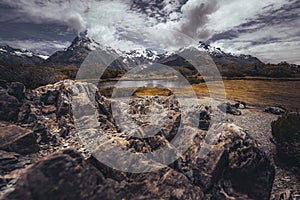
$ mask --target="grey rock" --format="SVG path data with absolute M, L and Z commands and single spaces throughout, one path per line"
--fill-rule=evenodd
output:
M 234 115 L 240 115 L 242 114 L 241 111 L 238 110 L 235 106 L 230 104 L 231 103 L 224 103 L 218 106 L 218 108 L 222 111 L 226 113 L 228 113 Z
M 38 152 L 39 148 L 37 144 L 35 136 L 33 135 L 33 131 L 12 124 L 4 123 L 0 123 L 0 136 L 1 140 L 0 145 L 0 149 L 5 150 L 16 152 L 22 154 L 28 154 Z
M 279 107 L 268 107 L 264 109 L 264 113 L 265 112 L 277 115 L 281 115 L 285 113 L 286 111 L 283 109 Z

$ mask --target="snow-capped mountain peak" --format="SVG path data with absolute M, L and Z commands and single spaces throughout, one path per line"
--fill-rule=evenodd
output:
M 87 37 L 83 37 L 79 36 L 75 38 L 69 47 L 65 49 L 65 51 L 78 49 L 79 48 L 86 48 L 91 51 L 101 47 L 101 45 L 95 41 Z
M 138 49 L 127 52 L 123 52 L 123 55 L 121 55 L 131 59 L 138 58 L 143 58 L 148 60 L 149 61 L 153 62 L 159 58 L 159 55 L 157 55 L 157 52 L 153 51 L 149 50 L 151 49 L 142 48 L 138 48 Z
M 4 46 L 0 46 L 0 54 L 9 54 L 14 56 L 18 56 L 23 57 L 21 56 L 31 57 L 36 56 L 41 58 L 45 60 L 46 59 L 50 56 L 44 55 L 42 55 L 37 53 L 33 53 L 33 52 L 28 50 L 24 48 L 18 49 L 13 48 L 7 45 Z
M 215 54 L 221 54 L 219 55 L 226 54 L 219 48 L 217 48 L 205 43 L 200 41 L 198 47 L 199 48 L 204 50 L 208 52 L 210 55 Z
M 225 55 L 227 54 L 224 52 L 219 48 L 218 48 L 211 46 L 210 45 L 200 41 L 199 44 L 192 44 L 188 46 L 180 48 L 177 52 L 190 51 L 198 51 L 207 53 L 211 56 L 215 56 L 220 55 L 218 56 Z M 169 56 L 175 53 L 173 52 L 167 52 L 166 55 Z
M 38 54 L 23 48 L 24 49 L 18 49 L 11 47 L 7 45 L 3 45 L 2 47 L 0 44 L 0 62 L 3 63 L 11 65 L 26 64 L 30 64 L 34 65 L 36 64 L 40 64 L 49 57 L 49 56 Z

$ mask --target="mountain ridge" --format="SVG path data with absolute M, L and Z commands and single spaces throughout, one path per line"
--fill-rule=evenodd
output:
M 12 47 L 8 45 L 0 45 L 0 63 L 2 64 L 15 65 L 26 64 L 35 65 L 40 64 L 44 62 L 44 60 L 48 58 L 48 56 L 43 55 L 24 49 L 17 49 Z
M 76 65 L 78 68 L 90 52 L 98 48 L 102 49 L 110 53 L 118 54 L 119 58 L 110 66 L 112 69 L 123 70 L 127 70 L 137 65 L 157 62 L 168 57 L 175 52 L 167 52 L 160 54 L 152 50 L 145 48 L 141 48 L 133 50 L 128 52 L 101 45 L 95 41 L 89 38 L 82 36 L 77 36 L 73 41 L 69 47 L 62 51 L 57 51 L 46 60 L 44 64 L 52 66 L 63 65 Z M 230 53 L 226 53 L 220 49 L 211 46 L 203 42 L 199 42 L 199 44 L 195 44 L 191 45 L 199 50 L 208 52 L 217 65 L 219 64 L 221 65 L 231 63 L 246 65 L 257 65 L 264 64 L 259 59 L 250 55 L 234 55 Z
M 236 55 L 225 52 L 219 48 L 214 47 L 201 41 L 197 44 L 192 44 L 189 46 L 181 48 L 177 51 L 160 53 L 152 49 L 140 48 L 126 52 L 107 46 L 105 46 L 85 36 L 77 36 L 68 47 L 63 50 L 54 53 L 46 59 L 40 55 L 27 50 L 15 49 L 8 46 L 0 46 L 0 62 L 3 66 L 16 65 L 24 65 L 41 66 L 59 69 L 59 68 L 63 68 L 64 74 L 70 74 L 65 67 L 69 66 L 72 67 L 72 78 L 74 78 L 74 72 L 78 70 L 78 69 L 89 54 L 96 49 L 100 49 L 117 57 L 108 67 L 109 69 L 120 72 L 112 72 L 116 75 L 129 70 L 139 65 L 154 63 L 158 63 L 177 68 L 180 72 L 184 72 L 184 75 L 197 76 L 197 72 L 191 64 L 186 62 L 184 58 L 180 57 L 179 52 L 189 50 L 189 48 L 194 48 L 200 52 L 206 52 L 212 59 L 218 68 L 222 76 L 233 77 L 254 76 L 277 77 L 300 77 L 299 66 L 284 62 L 277 64 L 266 64 L 259 60 L 258 58 L 251 55 Z

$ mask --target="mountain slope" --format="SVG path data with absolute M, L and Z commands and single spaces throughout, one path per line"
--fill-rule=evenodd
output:
M 55 53 L 46 60 L 44 64 L 50 66 L 54 66 L 73 65 L 79 67 L 83 62 L 90 52 L 97 49 L 100 49 L 112 54 L 114 54 L 119 57 L 108 67 L 115 70 L 127 70 L 135 66 L 146 63 L 155 61 L 157 57 L 154 53 L 147 49 L 138 49 L 130 52 L 126 52 L 112 49 L 113 48 L 103 46 L 91 39 L 86 37 L 81 37 L 77 36 L 68 48 L 63 51 L 59 51 Z
M 40 64 L 45 61 L 43 60 L 48 57 L 38 54 L 37 54 L 27 50 L 17 49 L 11 47 L 7 45 L 3 46 L 0 45 L 0 64 L 7 65 L 21 65 L 19 64 L 27 65 L 36 65 Z
M 201 59 L 199 61 L 204 63 L 211 64 L 213 60 L 220 72 L 224 76 L 240 76 L 249 75 L 257 70 L 257 68 L 265 66 L 266 65 L 257 58 L 250 55 L 234 55 L 230 53 L 226 53 L 219 48 L 216 48 L 202 42 L 199 42 L 199 44 L 186 47 L 182 48 L 177 51 L 172 53 L 168 53 L 163 57 L 158 60 L 159 63 L 178 68 L 180 72 L 186 75 L 191 76 L 199 75 L 197 71 L 191 63 L 187 62 L 184 58 L 179 55 L 182 54 L 188 54 L 191 52 L 195 52 L 195 53 L 199 52 L 199 56 L 196 56 Z M 209 69 L 206 69 L 207 73 L 209 74 Z M 212 60 L 207 58 L 208 55 Z M 203 54 L 205 55 L 203 58 Z M 207 63 L 209 59 L 210 61 Z
M 200 52 L 207 52 L 208 55 L 212 58 L 216 65 L 230 65 L 249 66 L 260 65 L 264 63 L 259 60 L 259 59 L 250 55 L 235 55 L 228 53 L 226 53 L 219 48 L 216 48 L 202 42 L 198 42 L 200 43 L 197 45 L 193 45 L 179 49 L 178 52 L 187 52 L 192 50 L 193 49 L 197 50 Z M 175 53 L 168 53 L 168 56 L 166 56 L 159 62 L 165 63 L 180 64 L 176 66 L 184 65 L 183 64 L 184 59 L 180 58 L 177 57 L 179 56 Z
M 209 54 L 217 65 L 232 64 L 237 64 L 242 66 L 246 66 L 259 65 L 263 64 L 259 59 L 250 55 L 243 55 L 245 54 L 238 55 L 234 55 L 230 53 L 226 53 L 219 48 L 216 48 L 202 42 L 199 42 L 199 44 L 198 48 L 202 49 L 208 52 Z
M 72 43 L 69 47 L 62 51 L 58 51 L 56 52 L 47 59 L 44 63 L 45 65 L 56 66 L 67 65 L 71 65 L 80 66 L 81 64 L 87 56 L 93 49 L 94 48 L 100 44 L 95 43 L 89 39 L 87 38 L 80 37 L 76 37 Z

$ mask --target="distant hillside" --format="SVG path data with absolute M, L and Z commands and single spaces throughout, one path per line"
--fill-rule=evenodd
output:
M 37 65 L 43 63 L 47 56 L 40 55 L 27 50 L 17 49 L 11 47 L 7 45 L 3 46 L 0 45 L 0 64 L 9 65 L 18 65 L 25 64 Z
M 199 59 L 201 56 L 201 52 L 204 51 L 210 56 L 218 68 L 222 76 L 227 77 L 238 77 L 251 76 L 272 77 L 276 78 L 283 77 L 287 77 L 291 78 L 295 77 L 300 78 L 300 66 L 295 65 L 284 62 L 277 64 L 266 64 L 261 61 L 257 58 L 250 55 L 234 55 L 230 53 L 226 53 L 219 48 L 215 48 L 209 45 L 199 41 L 199 44 L 184 48 L 180 49 L 179 52 L 183 53 L 192 49 L 199 50 Z M 175 53 L 171 53 L 170 55 L 162 58 L 158 61 L 163 64 L 174 67 L 187 76 L 198 75 L 200 76 L 197 71 L 192 65 L 179 55 Z
M 7 46 L 0 46 L 0 71 L 1 69 L 0 79 L 6 80 L 10 82 L 15 81 L 23 82 L 28 88 L 32 88 L 50 83 L 53 83 L 66 78 L 74 79 L 79 68 L 82 63 L 89 54 L 91 52 L 96 49 L 100 49 L 116 56 L 117 58 L 108 68 L 102 77 L 104 79 L 121 77 L 125 72 L 141 64 L 154 63 L 160 63 L 172 67 L 196 83 L 199 81 L 197 77 L 202 75 L 186 60 L 174 52 L 166 52 L 162 54 L 158 54 L 154 51 L 147 49 L 137 49 L 129 52 L 125 52 L 100 45 L 100 44 L 86 37 L 76 37 L 70 46 L 64 50 L 56 52 L 48 58 L 39 54 L 26 50 L 17 49 Z M 257 58 L 250 55 L 235 55 L 225 52 L 218 48 L 215 48 L 200 41 L 199 44 L 192 45 L 188 47 L 182 48 L 175 52 L 187 52 L 195 48 L 201 57 L 201 52 L 206 52 L 212 59 L 218 68 L 223 77 L 233 78 L 246 76 L 261 77 L 284 78 L 300 78 L 300 66 L 294 65 L 284 62 L 277 64 L 266 64 L 262 62 Z M 211 70 L 207 68 L 208 73 Z

